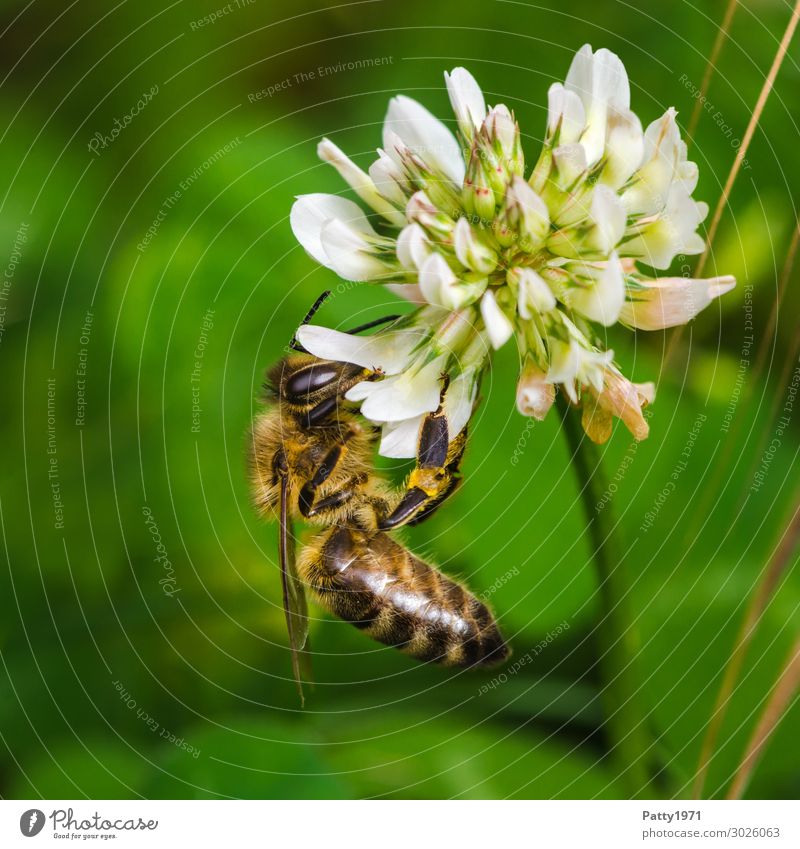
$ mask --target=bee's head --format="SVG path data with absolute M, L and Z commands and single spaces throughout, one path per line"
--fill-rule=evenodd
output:
M 352 386 L 361 381 L 373 379 L 374 373 L 370 370 L 351 363 L 319 359 L 310 355 L 299 354 L 287 357 L 278 363 L 268 374 L 268 384 L 272 394 L 299 413 L 306 412 L 324 402 L 328 401 L 335 406 L 337 402 Z

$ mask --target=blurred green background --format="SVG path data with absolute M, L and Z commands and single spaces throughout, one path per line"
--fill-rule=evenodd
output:
M 603 730 L 594 642 L 598 592 L 580 504 L 557 415 L 532 429 L 514 408 L 515 353 L 503 349 L 486 380 L 460 493 L 431 520 L 408 535 L 411 545 L 488 597 L 523 666 L 475 675 L 423 667 L 314 610 L 315 689 L 301 713 L 290 674 L 276 557 L 276 529 L 253 518 L 245 478 L 242 449 L 263 376 L 320 290 L 335 288 L 319 319 L 331 326 L 352 325 L 396 308 L 392 295 L 368 286 L 342 288 L 295 244 L 286 217 L 296 193 L 343 190 L 335 173 L 316 161 L 315 144 L 325 134 L 367 167 L 390 95 L 405 91 L 450 120 L 442 71 L 464 63 L 481 82 L 489 102 L 506 101 L 521 122 L 528 159 L 535 158 L 545 124 L 547 87 L 566 73 L 572 53 L 586 41 L 617 51 L 630 71 L 634 109 L 646 124 L 674 104 L 685 128 L 726 4 L 589 2 L 359 2 L 327 8 L 299 2 L 3 3 L 0 258 L 4 265 L 0 354 L 7 385 L 2 441 L 4 567 L 0 592 L 0 794 L 4 797 L 617 797 L 624 794 Z M 719 229 L 709 270 L 736 274 L 740 285 L 687 329 L 668 370 L 662 367 L 668 335 L 614 331 L 611 343 L 626 374 L 659 383 L 649 439 L 636 448 L 620 427 L 603 452 L 632 581 L 629 592 L 641 637 L 640 676 L 667 795 L 686 793 L 719 679 L 747 600 L 797 502 L 798 409 L 776 444 L 761 489 L 750 490 L 796 366 L 798 280 L 791 280 L 773 333 L 768 323 L 797 212 L 799 41 L 790 50 Z M 702 172 L 696 196 L 715 205 L 791 9 L 781 0 L 752 0 L 738 10 L 691 150 Z M 706 792 L 721 795 L 799 624 L 800 579 L 792 567 L 765 612 L 724 725 Z M 797 798 L 799 707 L 795 704 L 771 742 L 747 792 L 750 797 Z M 674 489 L 647 528 L 644 519 L 677 468 Z M 544 651 L 535 647 L 566 622 Z

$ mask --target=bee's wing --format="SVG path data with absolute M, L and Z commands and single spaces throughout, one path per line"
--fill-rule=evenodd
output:
M 302 706 L 305 703 L 302 685 L 304 675 L 306 681 L 311 681 L 311 672 L 309 651 L 307 605 L 304 587 L 296 571 L 295 548 L 295 540 L 288 512 L 288 480 L 284 477 L 281 483 L 281 494 L 279 542 L 283 603 L 292 655 L 292 666 Z

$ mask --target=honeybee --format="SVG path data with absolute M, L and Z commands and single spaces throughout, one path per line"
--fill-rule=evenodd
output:
M 343 396 L 355 384 L 380 378 L 380 373 L 351 363 L 317 359 L 292 342 L 294 350 L 267 371 L 267 408 L 255 418 L 249 441 L 250 480 L 255 507 L 261 515 L 278 520 L 283 603 L 289 636 L 294 675 L 302 701 L 302 672 L 308 676 L 308 621 L 305 586 L 322 606 L 382 643 L 399 649 L 420 660 L 458 667 L 481 666 L 502 661 L 510 654 L 491 612 L 469 590 L 411 552 L 388 532 L 405 525 L 414 525 L 431 515 L 460 482 L 459 468 L 466 445 L 466 429 L 451 440 L 443 405 L 422 420 L 415 466 L 401 489 L 391 485 L 374 468 L 373 455 L 378 434 Z M 296 518 L 321 528 L 296 556 L 293 523 Z M 354 334 L 397 318 L 390 316 L 349 331 Z M 303 321 L 307 324 L 321 301 L 321 297 Z M 442 399 L 448 384 L 443 376 Z

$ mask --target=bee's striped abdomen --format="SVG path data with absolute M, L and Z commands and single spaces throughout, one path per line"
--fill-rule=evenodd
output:
M 398 648 L 421 660 L 456 666 L 484 665 L 501 661 L 509 655 L 508 649 L 488 608 L 464 588 L 430 565 L 416 557 L 403 546 L 383 532 L 364 532 L 348 528 L 337 528 L 324 532 L 322 544 L 308 546 L 299 564 L 301 575 L 322 602 L 332 613 L 362 629 L 375 640 Z

